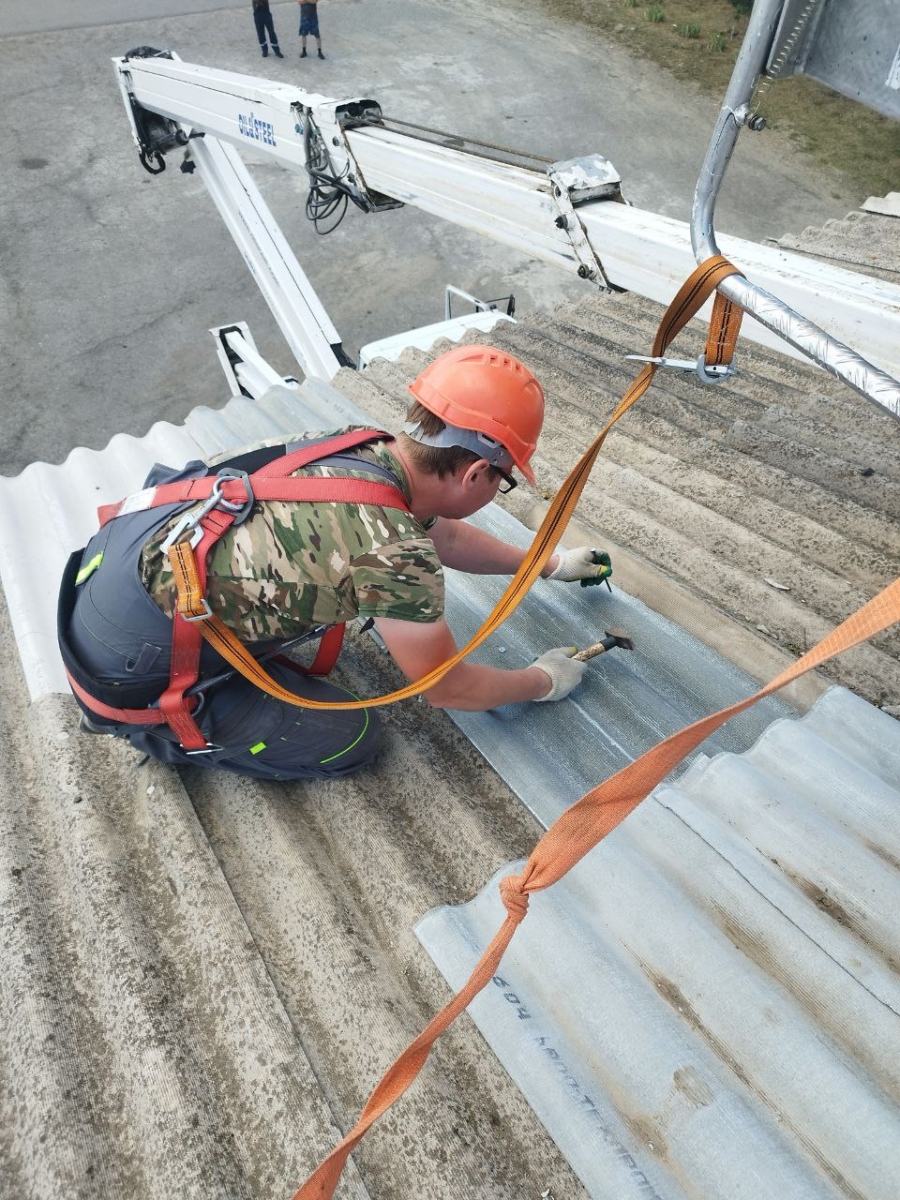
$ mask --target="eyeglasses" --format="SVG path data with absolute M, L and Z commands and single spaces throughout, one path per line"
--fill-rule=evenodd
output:
M 517 487 L 517 481 L 512 475 L 493 465 L 492 469 L 501 477 L 503 482 L 497 491 L 501 494 L 507 494 Z

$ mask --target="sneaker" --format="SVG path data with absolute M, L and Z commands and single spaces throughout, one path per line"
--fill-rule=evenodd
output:
M 264 45 L 261 48 L 261 53 L 263 57 L 268 57 L 268 46 Z
M 280 59 L 283 59 L 284 57 L 278 46 L 273 46 L 273 51 L 274 55 Z
M 318 58 L 322 60 L 324 60 L 325 56 L 320 48 L 318 51 Z
M 302 48 L 300 54 L 299 58 L 303 58 L 307 57 L 307 50 L 304 48 Z

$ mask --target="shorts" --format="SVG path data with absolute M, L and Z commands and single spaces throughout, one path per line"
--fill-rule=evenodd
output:
M 299 37 L 310 35 L 318 39 L 320 37 L 317 10 L 317 5 L 311 4 L 301 4 L 300 9 L 300 16 Z

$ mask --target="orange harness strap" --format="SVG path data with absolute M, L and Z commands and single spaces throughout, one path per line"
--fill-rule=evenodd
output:
M 732 361 L 741 326 L 743 311 L 735 302 L 718 293 L 715 297 L 704 355 L 706 366 L 728 366 Z
M 456 654 L 420 680 L 381 697 L 355 701 L 323 702 L 299 697 L 280 686 L 244 648 L 224 623 L 207 609 L 194 553 L 188 541 L 172 544 L 169 554 L 178 593 L 178 610 L 220 654 L 257 687 L 285 703 L 316 710 L 346 710 L 382 706 L 416 696 L 438 683 L 447 673 L 487 639 L 518 606 L 552 554 L 572 514 L 611 426 L 646 392 L 658 367 L 648 362 L 635 379 L 611 417 L 559 489 L 526 556 L 495 607 L 473 638 Z M 721 281 L 739 270 L 719 255 L 699 265 L 674 298 L 663 317 L 653 345 L 652 357 L 661 358 L 670 342 L 699 309 Z M 710 340 L 716 343 L 727 341 L 726 336 L 711 332 Z M 714 313 L 725 319 L 725 307 L 714 308 Z

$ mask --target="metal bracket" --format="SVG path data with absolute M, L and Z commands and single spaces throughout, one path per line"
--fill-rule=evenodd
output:
M 483 301 L 471 294 L 448 283 L 445 288 L 445 303 L 444 316 L 446 321 L 453 320 L 451 296 L 456 296 L 471 303 L 476 313 L 483 312 L 497 312 L 497 306 L 504 301 L 506 302 L 505 314 L 513 318 L 515 311 L 515 297 L 511 294 L 488 301 Z
M 265 360 L 259 352 L 248 325 L 244 322 L 236 322 L 231 324 L 212 328 L 210 332 L 215 340 L 218 359 L 225 373 L 232 395 L 258 399 L 273 386 L 286 387 L 294 391 L 300 386 L 295 376 L 282 376 Z
M 605 291 L 613 291 L 601 263 L 588 239 L 586 232 L 575 210 L 569 191 L 570 185 L 564 174 L 554 168 L 548 172 L 551 183 L 551 197 L 558 214 L 555 221 L 556 227 L 563 230 L 567 233 L 570 243 L 580 264 L 577 270 L 578 277 L 594 282 Z
M 345 131 L 361 125 L 381 124 L 382 116 L 380 105 L 371 99 L 359 99 L 339 101 L 313 96 L 309 99 L 320 101 L 307 107 L 296 105 L 296 131 L 304 135 L 308 170 L 312 165 L 310 158 L 314 150 L 315 138 L 319 139 L 321 152 L 330 164 L 334 177 L 359 206 L 369 213 L 403 207 L 403 202 L 369 189 Z

